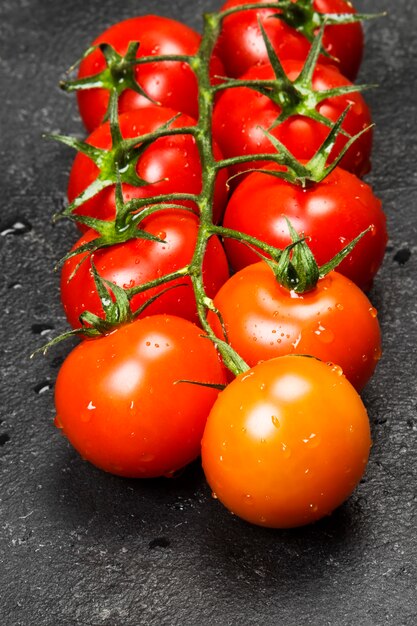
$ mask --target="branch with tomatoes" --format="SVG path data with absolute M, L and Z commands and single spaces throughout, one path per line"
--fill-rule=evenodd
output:
M 68 185 L 69 204 L 59 216 L 75 221 L 84 234 L 61 262 L 61 298 L 72 329 L 64 337 L 76 335 L 84 339 L 65 360 L 56 381 L 56 423 L 80 454 L 98 467 L 121 476 L 140 477 L 171 476 L 201 454 L 204 471 L 215 496 L 241 518 L 262 526 L 289 527 L 312 522 L 332 512 L 351 494 L 365 470 L 371 444 L 368 416 L 358 393 L 371 378 L 382 351 L 376 311 L 365 294 L 382 261 L 387 235 L 381 203 L 360 177 L 369 170 L 372 138 L 371 115 L 361 93 L 367 87 L 351 84 L 359 68 L 363 45 L 360 21 L 373 16 L 358 15 L 345 0 L 309 0 L 242 3 L 228 0 L 220 12 L 205 15 L 202 37 L 184 25 L 167 18 L 146 16 L 120 22 L 101 35 L 81 58 L 77 78 L 62 82 L 63 89 L 77 92 L 81 116 L 90 135 L 85 141 L 61 135 L 52 137 L 77 150 Z

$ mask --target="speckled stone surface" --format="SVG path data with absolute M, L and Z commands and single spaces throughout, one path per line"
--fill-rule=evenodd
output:
M 0 623 L 4 626 L 26 626 L 241 625 L 413 625 L 417 623 L 416 559 L 417 413 L 416 352 L 417 198 L 416 133 L 417 107 L 417 2 L 410 0 L 357 0 L 360 11 L 390 10 L 390 17 L 367 24 L 367 48 L 360 81 L 380 84 L 379 90 L 366 93 L 377 123 L 372 174 L 368 178 L 384 201 L 391 236 L 383 266 L 370 297 L 379 310 L 384 338 L 384 357 L 364 396 L 371 420 L 374 444 L 367 474 L 352 498 L 329 518 L 311 527 L 284 533 L 252 527 L 229 514 L 211 496 L 197 462 L 178 479 L 137 482 L 109 476 L 84 463 L 53 426 L 53 387 L 58 368 L 70 346 L 61 344 L 47 357 L 29 361 L 29 353 L 47 339 L 67 328 L 58 295 L 58 278 L 51 269 L 76 237 L 72 224 L 51 225 L 50 217 L 65 201 L 65 191 L 72 155 L 69 150 L 41 139 L 42 131 L 82 133 L 74 97 L 61 94 L 56 82 L 98 32 L 121 18 L 153 12 L 180 18 L 198 29 L 201 11 L 216 8 L 213 0 L 142 1 L 80 0 L 0 0 L 0 169 L 1 323 L 0 482 Z

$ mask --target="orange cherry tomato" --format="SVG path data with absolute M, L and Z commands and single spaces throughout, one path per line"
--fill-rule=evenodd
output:
M 272 271 L 264 261 L 246 267 L 226 281 L 214 299 L 214 303 L 221 314 L 230 344 L 251 367 L 259 362 L 292 353 L 314 356 L 324 361 L 339 365 L 350 382 L 359 390 L 363 388 L 373 373 L 381 354 L 381 336 L 376 310 L 362 291 L 351 281 L 337 272 L 332 272 L 318 282 L 314 289 L 304 294 L 298 294 L 283 287 L 278 283 Z M 218 317 L 210 312 L 209 321 L 218 336 L 223 338 L 223 331 Z
M 249 522 L 267 527 L 286 528 L 304 525 L 328 515 L 348 498 L 364 473 L 371 444 L 369 423 L 366 410 L 358 394 L 344 376 L 335 368 L 313 358 L 298 356 L 286 356 L 263 362 L 236 378 L 218 397 L 209 415 L 202 442 L 202 461 L 207 480 L 215 495 L 229 510 Z

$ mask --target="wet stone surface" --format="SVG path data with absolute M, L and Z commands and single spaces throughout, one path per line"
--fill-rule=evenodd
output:
M 2 92 L 0 163 L 1 344 L 0 461 L 0 622 L 5 626 L 133 626 L 138 624 L 225 625 L 411 625 L 417 622 L 416 562 L 417 450 L 417 384 L 416 380 L 417 300 L 417 181 L 415 128 L 417 93 L 417 3 L 404 0 L 357 1 L 361 12 L 390 10 L 390 17 L 366 24 L 367 47 L 360 81 L 380 84 L 379 90 L 366 93 L 376 124 L 373 170 L 367 179 L 382 199 L 388 218 L 390 239 L 385 260 L 370 297 L 378 310 L 384 337 L 384 356 L 364 395 L 372 424 L 373 446 L 368 471 L 352 498 L 329 518 L 309 528 L 280 532 L 252 527 L 227 513 L 211 496 L 198 462 L 177 478 L 139 482 L 108 476 L 83 462 L 54 427 L 53 386 L 60 365 L 71 345 L 58 345 L 48 357 L 29 360 L 30 353 L 49 338 L 68 328 L 59 301 L 59 278 L 51 269 L 77 237 L 70 223 L 51 224 L 51 216 L 63 206 L 72 153 L 67 149 L 41 139 L 42 132 L 82 133 L 74 98 L 61 93 L 56 83 L 96 34 L 115 21 L 140 13 L 159 12 L 200 28 L 200 12 L 216 8 L 215 1 L 168 0 L 117 3 L 110 1 L 1 0 L 0 7 L 0 80 Z

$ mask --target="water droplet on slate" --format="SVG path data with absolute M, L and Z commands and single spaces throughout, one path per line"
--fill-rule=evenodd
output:
M 411 256 L 411 251 L 407 248 L 406 247 L 397 251 L 393 258 L 393 260 L 399 264 L 400 265 L 404 265 L 407 263 Z
M 33 387 L 33 391 L 38 394 L 41 395 L 47 391 L 51 390 L 51 383 L 48 381 L 43 381 Z
M 32 225 L 28 222 L 20 220 L 16 220 L 10 227 L 7 227 L 0 232 L 0 236 L 17 235 L 23 235 L 32 230 Z
M 40 323 L 34 323 L 36 324 L 32 324 L 31 329 L 33 333 L 39 335 L 43 336 L 47 334 L 49 332 L 55 328 L 52 324 Z
M 9 440 L 10 442 L 10 435 L 7 433 L 1 433 L 0 436 L 0 446 L 4 446 Z

